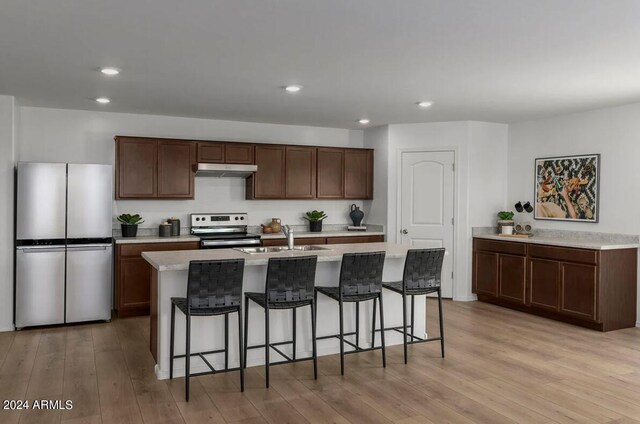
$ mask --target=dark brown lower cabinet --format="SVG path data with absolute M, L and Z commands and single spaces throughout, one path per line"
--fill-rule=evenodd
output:
M 142 252 L 157 251 L 192 250 L 196 250 L 200 247 L 198 242 L 172 242 L 168 243 L 148 243 L 118 244 L 116 249 L 115 268 L 115 304 L 118 317 L 125 317 L 149 315 L 150 311 L 150 299 L 151 267 L 147 261 L 141 256 Z
M 473 256 L 473 290 L 480 300 L 571 323 L 602 331 L 635 327 L 637 281 L 637 249 L 596 250 L 561 247 L 475 238 Z

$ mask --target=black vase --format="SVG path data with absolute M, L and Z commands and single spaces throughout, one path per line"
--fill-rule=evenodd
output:
M 136 237 L 137 233 L 138 225 L 136 224 L 121 224 L 122 236 L 125 237 Z
M 309 222 L 310 226 L 310 232 L 321 232 L 322 230 L 322 220 L 318 221 L 311 221 Z
M 359 208 L 359 207 L 354 204 L 351 205 L 351 210 L 350 217 L 353 221 L 353 225 L 357 227 L 361 226 L 362 221 L 364 217 L 364 212 L 362 212 Z

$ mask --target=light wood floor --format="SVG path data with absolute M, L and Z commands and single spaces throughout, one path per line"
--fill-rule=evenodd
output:
M 314 382 L 310 362 L 272 367 L 272 389 L 264 389 L 263 367 L 247 369 L 246 393 L 240 394 L 237 372 L 192 379 L 191 403 L 184 402 L 183 379 L 157 381 L 153 373 L 153 360 L 148 350 L 148 318 L 120 319 L 108 324 L 96 324 L 0 334 L 0 399 L 68 399 L 73 401 L 73 409 L 66 411 L 0 411 L 0 423 L 27 422 L 54 423 L 273 423 L 394 423 L 405 424 L 446 423 L 640 423 L 640 328 L 600 333 L 477 302 L 465 303 L 445 302 L 446 359 L 440 359 L 437 343 L 415 345 L 410 348 L 410 364 L 403 365 L 401 346 L 388 349 L 388 367 L 381 369 L 379 351 L 347 356 L 346 377 L 339 376 L 339 357 L 333 356 L 320 358 L 320 378 Z M 434 303 L 429 303 L 429 328 L 436 328 Z

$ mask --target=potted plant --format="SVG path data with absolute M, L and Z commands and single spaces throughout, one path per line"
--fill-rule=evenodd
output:
M 310 232 L 322 232 L 322 221 L 328 216 L 322 211 L 313 210 L 313 211 L 306 212 L 304 218 L 308 220 L 310 224 Z
M 143 218 L 138 214 L 133 215 L 129 214 L 122 214 L 116 218 L 121 223 L 122 235 L 124 237 L 136 237 L 137 233 L 138 225 L 139 224 L 144 222 Z
M 511 227 L 513 230 L 514 223 L 513 218 L 515 213 L 511 211 L 500 211 L 497 215 L 499 219 L 497 221 L 498 234 L 507 234 L 503 231 L 503 227 Z

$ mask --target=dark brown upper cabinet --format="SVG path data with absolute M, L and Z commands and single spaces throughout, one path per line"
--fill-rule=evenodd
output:
M 124 137 L 116 137 L 116 199 L 132 199 L 157 198 L 157 157 L 158 145 L 156 140 Z
M 255 145 L 255 163 L 258 169 L 254 174 L 246 179 L 246 199 L 285 199 L 285 166 L 286 150 L 285 146 L 277 145 Z
M 285 197 L 288 199 L 316 199 L 316 147 L 310 147 L 288 146 L 285 150 Z
M 317 148 L 317 198 L 324 199 L 340 199 L 344 198 L 344 162 L 345 150 L 340 148 Z
M 194 180 L 193 165 L 195 164 L 196 148 L 194 143 L 186 141 L 174 141 L 162 140 L 158 142 L 158 198 L 179 198 L 194 199 Z
M 194 143 L 190 141 L 116 136 L 116 199 L 194 199 L 194 177 L 193 168 L 196 158 L 196 148 Z
M 254 145 L 247 143 L 217 142 L 197 142 L 197 161 L 200 163 L 217 163 L 240 164 L 254 164 Z
M 357 149 L 345 149 L 344 184 L 344 198 L 349 199 L 373 199 L 373 150 Z

